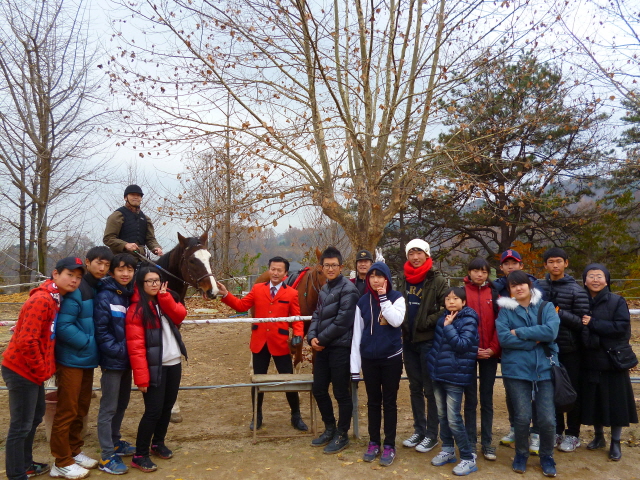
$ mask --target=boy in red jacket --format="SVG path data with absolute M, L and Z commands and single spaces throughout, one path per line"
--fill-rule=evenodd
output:
M 46 464 L 33 461 L 32 448 L 36 428 L 41 422 L 45 411 L 44 382 L 54 374 L 56 369 L 54 356 L 55 334 L 55 320 L 60 307 L 61 297 L 76 290 L 79 286 L 84 272 L 84 264 L 80 258 L 68 257 L 57 263 L 51 278 L 30 292 L 30 296 L 21 309 L 14 333 L 3 355 L 1 371 L 9 393 L 10 424 L 6 442 L 6 475 L 11 480 L 25 480 L 29 477 L 47 472 L 50 467 Z
M 481 423 L 481 442 L 482 454 L 486 460 L 496 460 L 496 450 L 492 443 L 493 403 L 493 392 L 497 369 L 501 351 L 495 326 L 498 310 L 496 301 L 499 295 L 498 290 L 488 278 L 490 273 L 490 267 L 487 261 L 483 258 L 478 257 L 471 261 L 468 267 L 468 276 L 464 278 L 467 306 L 475 310 L 478 316 L 478 331 L 479 339 L 477 361 L 479 380 Z M 478 380 L 474 375 L 474 381 L 465 388 L 465 403 L 464 407 L 465 423 L 470 442 L 474 448 L 477 442 L 477 428 L 476 417 L 478 398 Z

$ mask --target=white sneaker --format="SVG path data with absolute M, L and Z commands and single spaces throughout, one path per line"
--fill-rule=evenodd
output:
M 472 460 L 461 460 L 461 462 L 453 468 L 453 473 L 458 476 L 465 476 L 478 470 L 476 463 L 476 459 L 477 457 L 475 453 Z
M 580 447 L 581 445 L 579 438 L 571 435 L 567 435 L 559 446 L 559 450 L 565 452 L 572 452 L 576 450 L 576 448 Z
M 539 455 L 540 442 L 539 435 L 539 434 L 532 433 L 529 437 L 529 450 L 530 454 L 535 455 Z
M 63 478 L 73 480 L 83 479 L 89 476 L 90 472 L 89 470 L 84 468 L 77 464 L 73 464 L 65 467 L 58 467 L 53 465 L 50 471 L 50 476 L 56 478 Z
M 417 445 L 416 445 L 415 449 L 417 452 L 424 453 L 431 451 L 438 443 L 437 439 L 435 439 L 428 437 L 424 437 L 421 442 Z
M 87 456 L 84 452 L 80 452 L 79 454 L 73 457 L 76 463 L 80 466 L 86 469 L 95 469 L 98 465 L 98 460 L 93 459 Z
M 418 433 L 414 433 L 407 439 L 403 441 L 403 446 L 410 448 L 414 448 L 415 447 L 422 441 L 424 437 Z
M 457 461 L 455 453 L 451 452 L 441 451 L 431 460 L 431 464 L 435 466 L 442 466 L 448 463 L 453 463 Z
M 514 428 L 511 428 L 509 433 L 503 437 L 501 439 L 499 443 L 502 445 L 508 446 L 514 443 L 515 441 L 515 435 Z

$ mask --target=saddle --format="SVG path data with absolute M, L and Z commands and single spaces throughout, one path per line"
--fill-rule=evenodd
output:
M 310 269 L 310 267 L 306 267 L 301 270 L 292 273 L 284 280 L 284 284 L 291 287 L 295 289 L 303 278 L 305 273 Z

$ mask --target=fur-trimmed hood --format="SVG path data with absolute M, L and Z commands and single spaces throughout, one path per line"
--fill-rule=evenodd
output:
M 508 297 L 501 297 L 496 301 L 501 308 L 505 308 L 510 310 L 514 310 L 520 305 L 514 298 Z M 532 288 L 531 305 L 536 305 L 542 301 L 542 295 L 541 291 L 536 288 Z

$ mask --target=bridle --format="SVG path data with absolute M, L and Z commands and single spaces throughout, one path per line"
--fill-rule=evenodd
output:
M 185 285 L 191 286 L 197 290 L 202 290 L 198 285 L 204 278 L 211 277 L 215 279 L 215 276 L 211 273 L 207 273 L 198 278 L 194 281 L 191 273 L 187 267 L 187 274 L 190 281 L 180 278 L 170 272 L 156 263 L 136 251 L 132 252 L 138 256 L 141 260 L 150 264 L 157 268 L 165 274 L 180 282 L 181 282 Z M 187 251 L 189 248 L 184 251 L 181 259 L 183 266 L 187 261 Z M 194 247 L 201 247 L 201 244 L 198 244 Z

